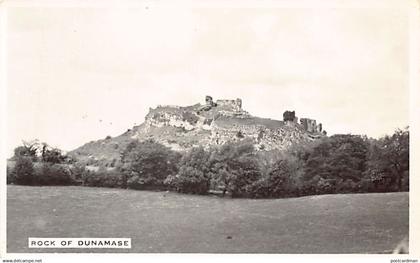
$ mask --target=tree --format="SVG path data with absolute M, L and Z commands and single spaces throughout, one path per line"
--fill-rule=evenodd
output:
M 14 151 L 14 158 L 24 157 L 28 157 L 32 159 L 32 161 L 36 161 L 39 149 L 39 141 L 37 140 L 34 140 L 30 141 L 22 141 L 22 145 L 15 148 Z
M 8 166 L 6 167 L 7 181 L 6 179 L 8 185 L 9 184 L 13 184 L 15 183 L 15 179 L 16 177 L 14 171 L 15 170 Z
M 171 175 L 164 181 L 169 185 L 176 190 L 180 192 L 189 193 L 200 194 L 204 194 L 208 193 L 210 187 L 211 173 L 210 152 L 206 151 L 202 146 L 197 148 L 193 148 L 182 157 L 179 163 L 179 172 L 175 175 Z
M 403 130 L 397 129 L 392 136 L 386 136 L 377 140 L 372 141 L 371 146 L 369 150 L 367 170 L 366 170 L 365 175 L 369 180 L 385 184 L 385 190 L 396 190 L 400 191 L 404 190 L 403 184 L 403 180 L 406 180 L 406 190 L 408 190 L 409 153 L 409 130 L 407 128 Z
M 104 166 L 102 166 L 96 171 L 86 171 L 88 170 L 83 171 L 82 177 L 83 181 L 83 185 L 87 186 L 98 187 L 122 188 L 126 188 L 126 179 L 122 173 L 115 169 L 108 169 Z
M 15 166 L 13 170 L 13 174 L 15 175 L 15 182 L 16 184 L 25 185 L 32 185 L 34 182 L 34 168 L 33 163 L 31 157 L 23 156 L 21 156 L 17 158 Z
M 363 177 L 363 173 L 366 168 L 367 155 L 368 149 L 368 143 L 367 138 L 356 135 L 334 135 L 323 139 L 309 151 L 305 164 L 304 170 L 305 174 L 304 178 L 308 182 L 306 191 L 312 192 L 317 194 L 328 193 L 334 193 L 341 189 L 349 190 L 343 187 L 339 184 L 345 182 L 346 185 L 353 185 L 357 188 Z M 356 183 L 357 184 L 350 184 L 350 180 Z M 357 189 L 352 190 L 357 191 Z
M 261 176 L 261 174 L 256 156 L 256 151 L 252 141 L 248 140 L 242 140 L 244 141 L 226 143 L 213 153 L 211 157 L 211 164 L 213 177 L 218 187 L 222 189 L 224 194 L 227 190 L 233 197 L 242 197 L 251 195 L 251 190 L 252 184 L 256 182 Z
M 35 172 L 34 177 L 33 184 L 36 185 L 72 185 L 76 184 L 72 175 L 69 167 L 61 164 L 55 164 L 47 162 L 43 162 L 37 168 Z
M 47 143 L 42 143 L 41 158 L 43 162 L 55 163 L 56 164 L 65 162 L 66 158 L 63 154 L 61 150 L 57 148 L 50 147 Z
M 287 157 L 275 163 L 269 174 L 269 179 L 268 179 L 270 187 L 269 191 L 270 197 L 282 197 L 297 196 L 300 194 L 300 190 L 302 186 L 302 172 L 299 168 L 297 161 L 297 159 L 292 156 L 285 156 Z
M 269 166 L 268 171 L 262 175 L 260 179 L 252 185 L 252 196 L 259 198 L 273 198 L 284 197 L 299 196 L 302 186 L 302 171 L 298 164 L 298 159 L 291 155 L 285 154 L 284 156 L 282 153 L 281 159 L 279 159 Z
M 81 162 L 77 162 L 72 165 L 70 165 L 70 169 L 71 175 L 75 183 L 75 184 L 84 185 L 87 179 L 91 172 L 87 169 L 85 164 Z
M 169 175 L 175 175 L 178 171 L 177 164 L 181 156 L 180 154 L 163 145 L 152 140 L 148 140 L 142 142 L 134 141 L 130 143 L 122 154 L 122 164 L 120 168 L 126 179 L 128 187 L 136 189 L 159 188 L 165 188 L 164 181 Z
M 62 163 L 69 160 L 69 158 L 63 154 L 61 150 L 57 148 L 51 147 L 46 143 L 38 140 L 34 140 L 30 141 L 23 141 L 23 145 L 16 147 L 14 151 L 14 159 L 22 156 L 29 157 L 34 161 L 38 161 L 54 163 Z

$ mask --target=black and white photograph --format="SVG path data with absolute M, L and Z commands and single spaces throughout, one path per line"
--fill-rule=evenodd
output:
M 173 1 L 6 1 L 0 2 L 2 146 L 1 217 L 1 262 L 55 262 L 73 254 L 137 256 L 157 254 L 181 254 L 230 256 L 247 254 L 266 255 L 291 255 L 294 261 L 304 254 L 334 254 L 336 261 L 362 255 L 384 256 L 380 262 L 417 262 L 420 258 L 413 217 L 418 211 L 414 169 L 414 147 L 419 140 L 416 121 L 420 115 L 417 97 L 419 7 L 417 1 L 325 1 L 244 1 Z

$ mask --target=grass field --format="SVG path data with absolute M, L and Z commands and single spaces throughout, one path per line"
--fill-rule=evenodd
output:
M 132 252 L 136 253 L 151 252 L 250 253 L 385 253 L 391 251 L 395 246 L 408 232 L 408 193 L 360 194 L 315 196 L 287 199 L 258 200 L 248 199 L 232 199 L 209 196 L 184 195 L 175 193 L 80 187 L 35 187 L 10 185 L 7 189 L 7 249 L 8 253 L 33 252 Z M 27 247 L 28 237 L 132 237 L 132 250 L 107 249 L 31 249 Z

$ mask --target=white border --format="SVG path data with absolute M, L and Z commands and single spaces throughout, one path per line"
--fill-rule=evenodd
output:
M 360 0 L 338 1 L 328 0 L 324 1 L 310 0 L 293 1 L 281 0 L 277 1 L 255 0 L 235 1 L 231 0 L 173 1 L 136 1 L 132 0 L 122 1 L 112 0 L 62 1 L 50 0 L 30 1 L 14 0 L 0 2 L 0 113 L 0 135 L 1 149 L 0 168 L 4 176 L 0 176 L 0 258 L 5 257 L 11 259 L 43 259 L 43 262 L 65 262 L 101 260 L 107 262 L 114 262 L 119 259 L 127 262 L 152 261 L 159 261 L 170 262 L 177 261 L 190 262 L 199 260 L 205 262 L 241 260 L 248 261 L 265 260 L 274 261 L 325 262 L 388 262 L 392 259 L 415 259 L 420 260 L 419 238 L 420 228 L 415 222 L 420 222 L 418 207 L 419 199 L 413 194 L 419 191 L 420 179 L 417 175 L 420 170 L 418 160 L 420 144 L 419 124 L 420 120 L 420 94 L 419 89 L 420 85 L 419 78 L 420 45 L 419 41 L 420 21 L 419 3 L 415 0 Z M 61 254 L 50 253 L 40 254 L 5 254 L 6 248 L 6 178 L 5 174 L 6 166 L 6 147 L 7 101 L 6 97 L 7 77 L 6 71 L 7 59 L 7 9 L 13 7 L 78 7 L 93 7 L 102 8 L 125 7 L 137 7 L 147 5 L 157 7 L 177 7 L 181 6 L 217 8 L 224 7 L 239 7 L 246 8 L 261 7 L 292 8 L 401 8 L 406 9 L 410 16 L 409 67 L 410 107 L 410 255 L 372 255 L 348 254 L 336 255 L 326 254 L 318 255 L 296 254 L 290 255 L 238 254 L 73 254 L 69 253 Z
M 420 246 L 419 242 L 420 232 L 420 228 L 418 225 L 420 214 L 418 209 L 420 200 L 417 194 L 420 190 L 420 180 L 419 176 L 420 166 L 419 160 L 420 155 L 419 151 L 420 147 L 420 86 L 419 77 L 420 69 L 419 65 L 420 59 L 420 10 L 419 7 L 409 9 L 409 24 L 410 28 L 409 43 L 409 79 L 410 97 L 409 99 L 410 107 L 410 170 L 409 174 L 410 178 L 410 198 L 409 203 L 410 207 L 409 212 L 409 235 L 410 254 L 412 253 L 420 254 Z
M 7 93 L 6 89 L 7 85 L 7 76 L 6 72 L 7 58 L 7 9 L 2 2 L 0 4 L 0 157 L 0 169 L 1 173 L 0 180 L 0 192 L 1 196 L 0 201 L 0 258 L 5 254 L 6 250 L 7 231 L 6 222 L 6 201 L 7 197 L 6 176 L 6 140 L 7 136 L 6 132 L 7 118 Z

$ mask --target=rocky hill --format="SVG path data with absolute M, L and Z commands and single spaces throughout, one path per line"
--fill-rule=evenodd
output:
M 251 138 L 255 143 L 255 147 L 260 150 L 285 149 L 294 143 L 306 142 L 311 141 L 326 135 L 321 124 L 317 124 L 316 120 L 305 118 L 298 119 L 293 111 L 284 112 L 282 121 L 253 116 L 242 109 L 242 99 L 213 101 L 212 97 L 206 95 L 205 104 L 197 104 L 185 107 L 177 106 L 159 106 L 150 109 L 143 123 L 128 130 L 119 136 L 112 138 L 108 137 L 104 139 L 90 142 L 70 152 L 69 155 L 78 160 L 90 164 L 112 166 L 119 160 L 121 153 L 132 140 L 142 140 L 152 139 L 165 145 L 177 151 L 184 151 L 200 145 L 207 147 L 214 145 L 220 145 L 228 141 L 241 140 L 245 138 Z

